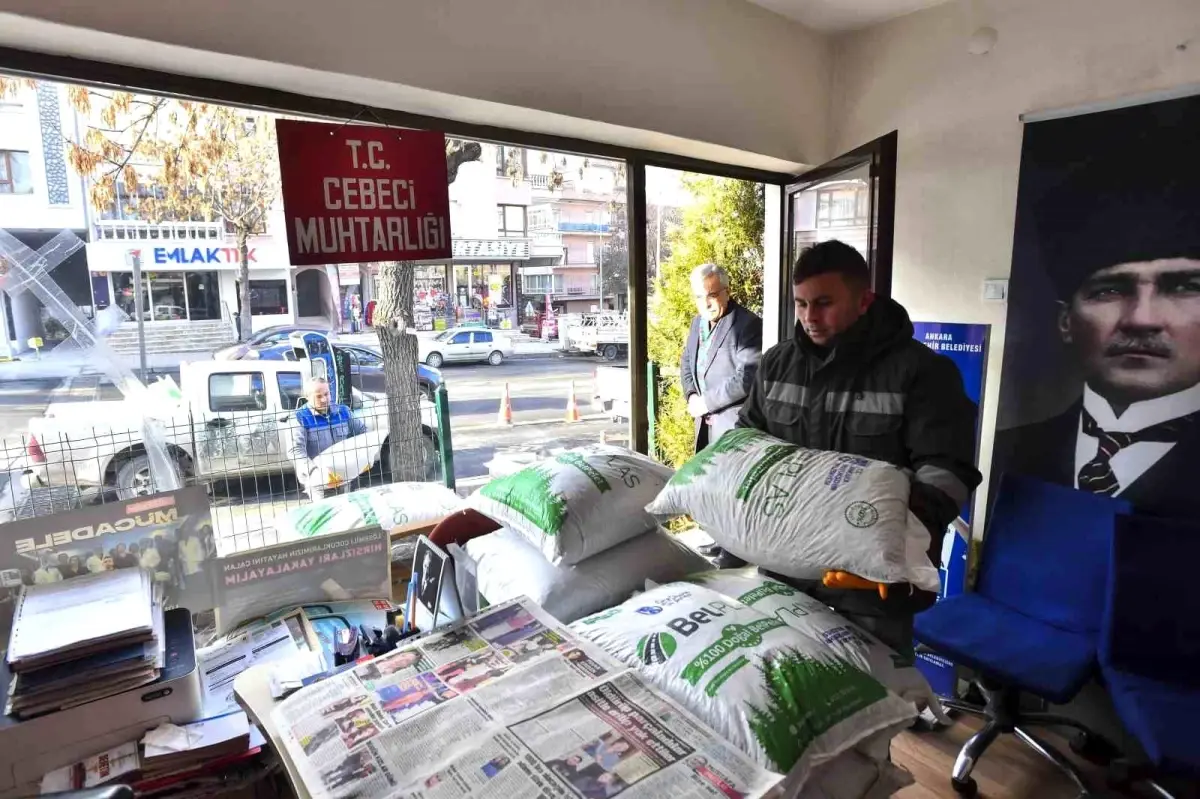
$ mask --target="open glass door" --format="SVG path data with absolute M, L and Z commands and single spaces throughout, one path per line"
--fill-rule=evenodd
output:
M 853 246 L 865 256 L 871 269 L 873 290 L 879 295 L 890 296 L 892 268 L 897 135 L 894 131 L 801 175 L 785 189 L 786 231 L 782 251 L 784 262 L 780 277 L 780 341 L 791 337 L 795 322 L 791 283 L 792 266 L 803 248 L 819 242 L 836 238 Z

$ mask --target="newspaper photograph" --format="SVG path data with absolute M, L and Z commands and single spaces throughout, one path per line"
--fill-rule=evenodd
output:
M 0 523 L 0 647 L 7 643 L 15 600 L 22 586 L 51 583 L 118 569 L 141 568 L 150 570 L 164 590 L 165 608 L 185 607 L 195 614 L 215 607 L 214 583 L 216 549 L 206 489 L 197 486 L 50 515 Z
M 762 769 L 704 725 L 590 643 L 579 640 L 528 598 L 497 605 L 452 629 L 407 642 L 405 647 L 295 693 L 272 712 L 287 749 L 314 799 L 353 797 L 563 797 L 726 797 L 734 799 L 764 795 L 781 777 Z

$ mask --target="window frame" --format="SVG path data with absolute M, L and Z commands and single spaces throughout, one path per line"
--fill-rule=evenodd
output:
M 497 204 L 498 220 L 498 236 L 502 238 L 527 238 L 529 234 L 529 220 L 528 207 L 523 204 Z M 521 213 L 521 220 L 522 226 L 519 230 L 508 227 L 508 209 L 519 209 Z
M 237 413 L 246 412 L 259 413 L 267 411 L 269 404 L 266 397 L 266 381 L 264 372 L 225 371 L 209 373 L 207 384 L 209 411 L 216 414 Z M 244 408 L 216 408 L 214 402 L 215 394 L 213 390 L 213 379 L 220 377 L 236 377 L 244 375 L 250 376 L 252 381 L 251 393 L 249 396 L 253 397 L 253 380 L 257 377 L 257 383 L 259 387 L 262 399 L 262 407 Z
M 14 150 L 0 150 L 0 189 L 0 194 L 21 196 L 34 194 L 31 155 L 30 151 Z M 25 155 L 24 169 L 28 179 L 28 189 L 21 191 L 17 189 L 17 178 L 13 155 Z
M 297 410 L 301 407 L 300 400 L 304 398 L 304 376 L 302 372 L 297 371 L 295 372 L 276 372 L 276 385 L 279 393 L 281 404 L 284 405 L 284 410 L 291 411 Z M 292 407 L 287 407 L 285 400 L 289 395 L 285 390 L 279 379 L 285 376 L 295 376 L 299 382 L 299 392 L 296 396 L 295 401 Z
M 250 288 L 251 316 L 281 316 L 288 315 L 291 311 L 291 293 L 288 279 L 283 278 L 273 279 L 258 279 L 250 278 Z M 255 309 L 254 291 L 256 284 L 277 284 L 282 287 L 282 296 L 284 303 L 282 310 L 273 310 L 279 306 L 272 306 L 269 311 Z M 239 290 L 238 295 L 240 300 L 241 294 Z

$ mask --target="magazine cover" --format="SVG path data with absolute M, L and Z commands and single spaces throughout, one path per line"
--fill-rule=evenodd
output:
M 164 589 L 165 608 L 184 607 L 194 614 L 214 608 L 213 565 L 216 550 L 207 494 L 203 487 L 196 486 L 135 499 L 83 508 L 78 510 L 0 524 L 0 649 L 7 643 L 15 599 L 21 586 L 54 582 L 115 569 L 142 567 L 151 570 Z
M 281 544 L 223 558 L 217 563 L 215 581 L 218 631 L 222 633 L 249 619 L 271 614 L 283 608 L 339 601 L 386 598 L 391 595 L 389 539 L 388 532 L 378 526 Z

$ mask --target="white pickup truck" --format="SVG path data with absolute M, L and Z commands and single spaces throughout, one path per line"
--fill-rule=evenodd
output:
M 155 391 L 155 414 L 165 430 L 168 451 L 182 475 L 204 482 L 295 472 L 288 454 L 297 424 L 294 412 L 301 402 L 307 363 L 290 361 L 211 361 L 182 364 L 178 397 L 167 391 Z M 147 493 L 150 487 L 149 459 L 143 444 L 140 407 L 130 401 L 99 401 L 53 405 L 43 417 L 31 419 L 25 462 L 17 465 L 29 486 L 75 486 L 84 494 L 90 491 L 112 492 L 122 499 Z M 352 414 L 365 422 L 369 432 L 354 438 L 370 449 L 369 460 L 387 472 L 387 397 L 352 391 Z M 427 476 L 437 474 L 436 417 L 432 405 L 421 399 L 423 446 Z

